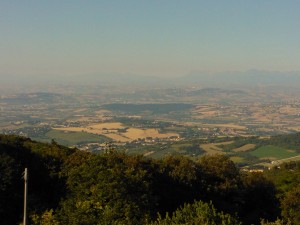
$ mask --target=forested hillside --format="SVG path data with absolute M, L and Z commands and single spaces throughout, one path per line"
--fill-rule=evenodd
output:
M 225 155 L 204 156 L 196 161 L 182 156 L 171 156 L 160 159 L 151 159 L 138 155 L 128 155 L 123 152 L 118 152 L 112 149 L 102 154 L 95 154 L 72 149 L 59 145 L 54 141 L 50 144 L 35 142 L 27 138 L 12 136 L 0 135 L 0 223 L 7 225 L 21 224 L 23 209 L 24 182 L 22 175 L 24 168 L 28 168 L 29 173 L 28 194 L 28 216 L 29 224 L 38 225 L 52 224 L 57 225 L 130 224 L 154 224 L 158 225 L 175 224 L 234 224 L 300 224 L 300 162 L 294 162 L 286 163 L 269 171 L 262 173 L 255 173 L 243 172 Z

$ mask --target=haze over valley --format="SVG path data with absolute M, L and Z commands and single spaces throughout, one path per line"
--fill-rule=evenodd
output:
M 287 87 L 285 83 L 292 82 L 286 79 L 284 84 L 277 82 L 272 85 L 264 85 L 253 77 L 253 85 L 243 85 L 228 87 L 220 85 L 210 86 L 194 82 L 192 86 L 187 84 L 175 87 L 163 86 L 152 87 L 148 84 L 133 85 L 127 84 L 121 85 L 100 84 L 70 85 L 66 84 L 54 85 L 45 85 L 45 84 L 26 86 L 26 89 L 11 89 L 9 93 L 1 95 L 0 104 L 1 115 L 0 130 L 2 134 L 14 134 L 29 137 L 35 140 L 46 142 L 56 141 L 61 144 L 89 151 L 100 152 L 105 150 L 107 143 L 115 148 L 133 153 L 143 154 L 149 157 L 162 157 L 175 154 L 190 155 L 196 157 L 219 151 L 206 151 L 202 144 L 209 142 L 216 138 L 224 139 L 245 138 L 253 137 L 268 138 L 275 135 L 290 134 L 300 131 L 300 91 L 292 86 Z M 200 142 L 193 152 L 186 149 L 178 150 L 176 146 L 184 144 L 188 146 L 195 141 Z M 259 158 L 251 161 L 239 158 L 241 165 L 253 165 L 260 162 Z M 269 155 L 270 162 L 277 158 Z M 297 156 L 296 152 L 285 156 Z M 237 157 L 233 153 L 227 152 L 232 157 Z M 258 148 L 253 146 L 252 151 Z M 283 159 L 284 156 L 276 159 Z
M 0 224 L 9 225 L 21 224 L 42 225 L 172 225 L 176 224 L 227 225 L 300 225 L 300 220 L 300 39 L 300 1 L 285 0 L 215 1 L 198 0 L 182 1 L 126 1 L 122 0 L 106 1 L 56 1 L 0 1 Z

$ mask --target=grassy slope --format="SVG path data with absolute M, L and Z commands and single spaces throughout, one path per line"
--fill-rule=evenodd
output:
M 263 146 L 251 152 L 250 154 L 259 158 L 273 158 L 280 159 L 292 157 L 298 155 L 297 153 L 290 151 L 287 149 L 280 147 L 269 145 L 265 146 Z
M 56 130 L 52 130 L 48 132 L 45 136 L 51 140 L 52 139 L 53 139 L 59 143 L 64 144 L 70 146 L 82 143 L 88 143 L 95 142 L 99 143 L 100 142 L 110 141 L 110 139 L 106 137 L 99 135 L 91 134 L 83 132 L 67 132 Z

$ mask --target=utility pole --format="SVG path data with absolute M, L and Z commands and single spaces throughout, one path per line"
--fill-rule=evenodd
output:
M 23 221 L 23 225 L 26 225 L 27 223 L 27 214 L 26 216 L 27 212 L 27 188 L 28 176 L 28 172 L 27 168 L 25 168 L 24 175 L 24 212 Z

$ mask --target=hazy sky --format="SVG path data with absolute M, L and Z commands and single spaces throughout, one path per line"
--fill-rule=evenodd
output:
M 188 74 L 193 71 L 220 71 L 257 69 L 268 70 L 291 71 L 300 70 L 300 0 L 294 0 L 151 0 L 97 0 L 93 1 L 59 0 L 2 0 L 0 4 L 0 76 L 17 75 L 27 76 L 32 75 L 46 76 L 52 74 L 59 75 L 115 73 L 145 75 L 176 76 Z

